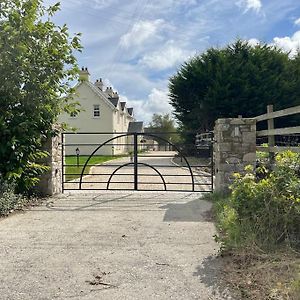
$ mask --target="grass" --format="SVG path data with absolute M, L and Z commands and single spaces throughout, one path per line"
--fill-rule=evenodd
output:
M 224 268 L 221 275 L 226 286 L 229 286 L 238 299 L 261 300 L 299 300 L 300 290 L 300 255 L 291 249 L 287 248 L 283 249 L 278 249 L 272 253 L 266 253 L 256 250 L 239 249 L 226 254 L 222 256 Z
M 238 244 L 234 247 L 224 247 L 221 242 L 221 248 L 220 255 L 222 263 L 222 268 L 220 277 L 223 286 L 229 287 L 235 299 L 262 300 L 300 300 L 300 254 L 297 250 L 285 245 L 278 245 L 270 251 L 264 250 L 257 246 L 254 239 L 253 245 L 248 245 Z M 219 228 L 224 216 L 224 207 L 228 204 L 230 195 L 225 195 L 216 193 L 204 195 L 204 200 L 212 201 L 213 205 L 213 213 L 218 230 L 218 235 L 215 237 L 218 242 L 222 241 L 222 236 L 228 236 L 228 231 L 223 227 Z
M 83 155 L 79 157 L 79 167 L 76 166 L 77 162 L 77 157 L 75 156 L 66 156 L 65 159 L 65 169 L 66 181 L 69 181 L 80 177 L 83 167 L 89 156 L 85 156 Z M 85 175 L 89 174 L 90 168 L 95 165 L 99 164 L 122 157 L 124 157 L 124 155 L 117 156 L 97 155 L 99 156 L 93 156 L 90 160 L 87 167 L 86 168 L 84 173 Z

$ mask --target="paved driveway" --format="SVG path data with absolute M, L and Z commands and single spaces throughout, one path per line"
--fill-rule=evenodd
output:
M 215 228 L 209 217 L 210 203 L 199 199 L 199 194 L 181 193 L 103 192 L 99 194 L 69 194 L 48 200 L 46 204 L 21 214 L 16 214 L 0 221 L 0 299 L 20 300 L 53 299 L 173 299 L 227 299 L 224 294 L 219 298 L 216 294 L 217 287 L 218 261 L 215 256 L 218 248 L 213 239 Z

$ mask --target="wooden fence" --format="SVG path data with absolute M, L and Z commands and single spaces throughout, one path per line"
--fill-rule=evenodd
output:
M 274 128 L 274 119 L 277 118 L 298 114 L 300 113 L 300 106 L 291 107 L 289 108 L 273 112 L 273 105 L 267 105 L 267 113 L 256 117 L 257 122 L 267 121 L 268 125 L 268 129 L 266 130 L 257 131 L 257 137 L 259 138 L 263 137 L 267 137 L 267 147 L 262 146 L 257 144 L 257 150 L 264 152 L 274 153 L 287 150 L 290 150 L 294 152 L 300 152 L 300 135 L 299 138 L 299 142 L 294 145 L 290 145 L 280 146 L 276 145 L 275 140 L 275 136 L 284 136 L 291 135 L 300 134 L 300 126 L 293 127 L 279 128 Z

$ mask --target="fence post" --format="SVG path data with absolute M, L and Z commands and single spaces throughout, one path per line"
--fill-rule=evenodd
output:
M 273 135 L 268 135 L 268 146 L 270 147 L 274 147 L 275 145 L 275 136 Z M 274 128 L 274 120 L 275 119 L 271 118 L 267 120 L 268 126 L 268 130 L 273 130 Z M 269 152 L 269 161 L 270 165 L 273 165 L 275 159 L 275 155 L 274 152 Z M 267 112 L 268 114 L 273 112 L 273 105 L 268 105 L 267 108 Z
M 215 191 L 227 192 L 233 180 L 233 173 L 243 173 L 245 166 L 250 165 L 255 166 L 256 160 L 256 119 L 238 118 L 230 118 L 226 119 L 218 119 L 215 125 L 214 134 L 215 144 L 214 142 L 215 162 Z

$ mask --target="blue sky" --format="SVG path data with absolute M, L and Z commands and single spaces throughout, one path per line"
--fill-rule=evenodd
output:
M 122 99 L 134 106 L 136 118 L 148 122 L 153 113 L 162 113 L 171 112 L 171 108 L 168 102 L 168 80 L 176 71 L 182 63 L 194 55 L 199 54 L 211 46 L 221 47 L 233 41 L 238 37 L 247 40 L 254 44 L 259 40 L 276 45 L 287 51 L 296 51 L 300 44 L 300 0 L 130 0 L 61 0 L 61 10 L 55 17 L 55 23 L 60 24 L 67 24 L 71 32 L 82 32 L 83 53 L 77 55 L 79 66 L 88 67 L 93 81 L 99 78 L 105 79 L 106 84 L 118 91 Z M 45 4 L 55 3 L 55 0 L 46 0 Z

